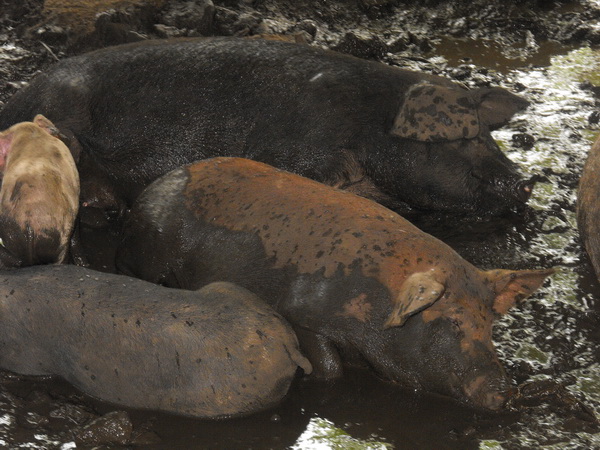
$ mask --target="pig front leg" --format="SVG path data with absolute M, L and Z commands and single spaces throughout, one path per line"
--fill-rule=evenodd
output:
M 343 371 L 342 361 L 338 351 L 333 344 L 327 337 L 304 328 L 298 327 L 294 327 L 302 352 L 307 358 L 313 366 L 313 370 L 311 376 L 321 379 L 330 379 L 341 378 Z

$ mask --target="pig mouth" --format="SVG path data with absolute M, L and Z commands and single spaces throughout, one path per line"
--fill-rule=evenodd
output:
M 492 380 L 488 377 L 482 375 L 474 378 L 470 383 L 465 386 L 464 391 L 470 403 L 475 407 L 495 411 L 503 409 L 509 396 L 509 390 L 506 385 L 506 381 L 502 379 L 496 379 Z
M 527 207 L 527 203 L 531 197 L 536 183 L 545 179 L 537 174 L 528 179 L 510 180 L 493 180 L 482 189 L 485 193 L 481 199 L 482 204 L 491 205 L 491 211 L 495 209 L 497 213 L 507 213 L 511 211 L 521 212 Z M 493 206 L 495 197 L 497 205 Z M 483 210 L 489 208 L 479 208 Z

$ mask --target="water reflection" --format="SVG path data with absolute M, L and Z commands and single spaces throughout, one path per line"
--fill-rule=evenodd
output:
M 307 449 L 342 449 L 355 450 L 359 449 L 370 450 L 384 450 L 394 448 L 391 444 L 380 442 L 370 442 L 353 438 L 348 433 L 341 429 L 336 427 L 333 423 L 327 420 L 319 418 L 312 418 L 306 429 L 299 438 L 297 442 L 290 448 L 294 450 Z
M 529 65 L 542 66 L 549 66 L 552 55 L 566 53 L 573 48 L 553 41 L 548 41 L 538 44 L 529 43 L 525 41 L 522 46 L 508 46 L 493 40 L 481 39 L 471 39 L 446 37 L 439 40 L 435 45 L 435 55 L 444 55 L 451 66 L 457 66 L 466 62 L 498 71 L 503 73 Z

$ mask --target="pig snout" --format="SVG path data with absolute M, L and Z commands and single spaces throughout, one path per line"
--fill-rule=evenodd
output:
M 536 183 L 541 177 L 535 176 L 525 179 L 519 175 L 515 175 L 510 177 L 499 177 L 491 180 L 490 184 L 488 187 L 489 193 L 494 194 L 502 200 L 502 204 L 510 205 L 518 210 L 524 208 L 532 193 Z
M 498 410 L 502 409 L 508 397 L 509 388 L 507 379 L 502 376 L 491 377 L 483 375 L 479 375 L 474 377 L 464 388 L 464 394 L 467 399 L 474 407 L 489 410 Z
M 533 191 L 536 182 L 534 176 L 528 180 L 524 180 L 517 183 L 515 187 L 515 194 L 518 200 L 522 202 L 522 203 L 526 203 L 529 199 Z

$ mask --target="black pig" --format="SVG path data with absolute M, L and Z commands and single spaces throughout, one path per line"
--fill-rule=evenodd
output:
M 261 300 L 247 290 L 229 283 L 214 283 L 197 291 L 174 290 L 118 275 L 102 273 L 71 265 L 27 267 L 0 273 L 0 368 L 28 375 L 59 375 L 88 394 L 103 400 L 130 407 L 157 410 L 197 417 L 210 418 L 248 414 L 274 405 L 285 396 L 299 366 L 309 373 L 312 367 L 299 351 L 297 339 L 289 325 Z
M 448 395 L 478 407 L 500 409 L 507 395 L 507 380 L 492 343 L 492 319 L 535 291 L 551 271 L 478 270 L 442 242 L 421 231 L 396 214 L 375 202 L 254 161 L 240 158 L 215 158 L 179 168 L 150 185 L 137 200 L 126 220 L 116 265 L 122 272 L 174 287 L 193 289 L 215 280 L 235 281 L 270 302 L 295 327 L 301 346 L 318 374 L 328 378 L 340 376 L 343 364 L 366 363 L 386 378 L 423 389 Z
M 496 214 L 525 204 L 534 183 L 522 179 L 515 165 L 502 153 L 490 134 L 528 104 L 525 100 L 497 87 L 467 90 L 443 78 L 405 70 L 307 46 L 272 41 L 225 38 L 210 38 L 145 42 L 109 48 L 67 59 L 40 75 L 8 101 L 0 116 L 0 130 L 41 112 L 83 148 L 80 167 L 83 205 L 101 204 L 114 213 L 131 203 L 144 187 L 159 176 L 183 164 L 214 156 L 239 156 L 257 160 L 376 200 L 405 214 L 414 209 Z M 110 192 L 115 205 L 96 201 L 99 191 Z

